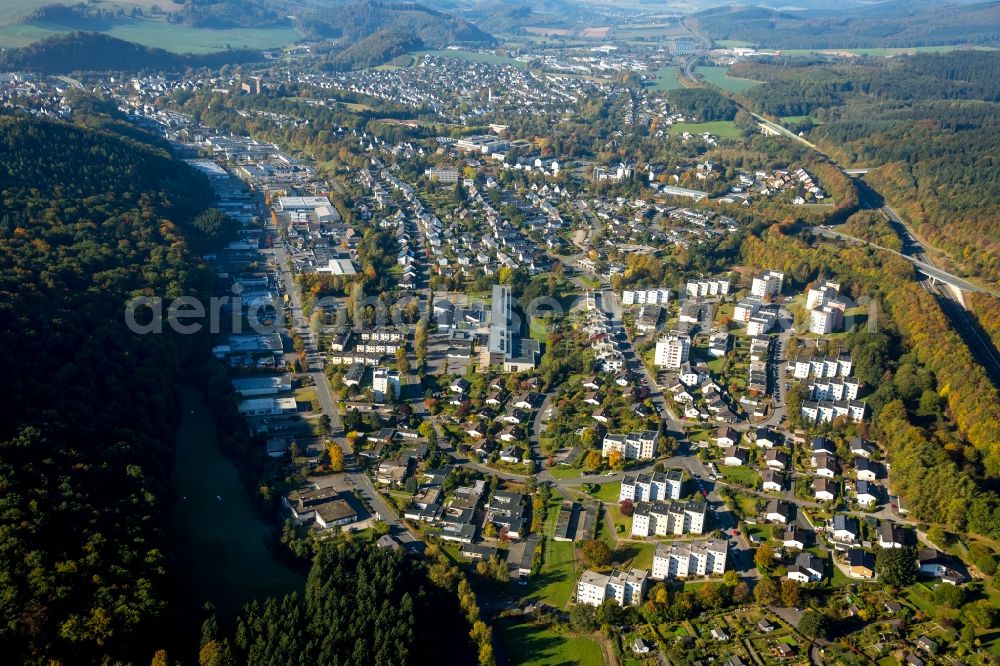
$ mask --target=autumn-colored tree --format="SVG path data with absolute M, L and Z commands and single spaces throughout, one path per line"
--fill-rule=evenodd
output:
M 624 466 L 624 455 L 619 451 L 613 450 L 609 452 L 608 458 L 609 466 L 615 470 L 621 470 Z
M 600 467 L 602 463 L 602 458 L 600 452 L 596 450 L 589 451 L 585 458 L 584 463 L 585 467 L 589 469 L 594 470 Z
M 612 555 L 611 549 L 603 539 L 592 539 L 585 542 L 581 549 L 585 560 L 589 566 L 596 567 L 603 567 L 610 563 Z
M 345 461 L 343 449 L 337 442 L 332 440 L 327 442 L 327 449 L 330 462 L 329 467 L 331 471 L 336 473 L 343 472 Z
M 798 607 L 801 603 L 802 596 L 800 582 L 786 578 L 782 580 L 780 594 L 782 605 L 786 607 Z
M 770 544 L 764 543 L 758 547 L 754 555 L 754 562 L 759 572 L 763 575 L 767 576 L 773 571 L 774 565 L 774 551 Z

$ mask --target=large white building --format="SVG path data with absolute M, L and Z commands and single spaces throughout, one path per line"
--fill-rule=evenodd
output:
M 683 486 L 683 473 L 679 470 L 671 470 L 662 473 L 627 475 L 623 478 L 620 489 L 619 501 L 630 500 L 634 502 L 657 502 L 669 500 L 680 500 Z
M 704 532 L 707 507 L 705 502 L 697 501 L 687 502 L 654 503 L 641 502 L 636 505 L 632 526 L 632 535 L 646 537 L 654 535 L 661 536 L 691 534 L 700 534 Z
M 857 379 L 852 377 L 826 378 L 809 383 L 810 396 L 813 401 L 826 401 L 831 400 L 836 401 L 847 400 L 852 401 L 857 399 L 860 385 Z
M 710 296 L 725 295 L 729 293 L 730 281 L 724 278 L 689 280 L 686 285 L 686 290 L 688 295 L 694 298 Z
M 382 401 L 390 391 L 394 399 L 398 399 L 400 392 L 400 373 L 396 370 L 379 367 L 374 370 L 373 377 L 373 390 L 376 401 Z
M 619 451 L 626 460 L 636 460 L 651 459 L 655 457 L 658 433 L 654 431 L 643 431 L 624 434 L 606 434 L 602 444 L 602 456 L 606 457 L 613 451 Z
M 793 376 L 798 379 L 805 379 L 811 377 L 818 379 L 822 378 L 843 377 L 850 375 L 853 368 L 853 361 L 849 355 L 844 354 L 837 357 L 823 358 L 799 359 L 792 364 L 794 369 Z
M 840 284 L 830 281 L 825 281 L 821 286 L 810 288 L 807 292 L 806 305 L 806 309 L 811 310 L 822 306 L 828 301 L 839 297 L 840 288 Z
M 669 289 L 648 289 L 646 290 L 626 290 L 622 292 L 622 303 L 626 305 L 664 305 L 668 304 L 670 295 Z
M 777 271 L 769 270 L 756 277 L 753 278 L 751 292 L 755 296 L 762 299 L 770 296 L 774 296 L 781 293 L 783 282 L 783 273 Z
M 759 311 L 762 305 L 762 300 L 758 297 L 748 297 L 739 301 L 734 307 L 733 320 L 745 323 L 749 322 L 752 317 Z
M 838 329 L 842 326 L 844 313 L 847 305 L 845 301 L 840 298 L 840 284 L 828 281 L 817 288 L 812 288 L 807 291 L 806 308 L 810 311 L 809 329 L 811 333 L 822 335 L 831 333 Z
M 862 422 L 866 413 L 866 403 L 854 400 L 847 400 L 835 401 L 825 400 L 823 401 L 807 401 L 802 404 L 801 413 L 802 418 L 812 422 L 831 423 L 834 419 L 845 416 L 852 422 Z
M 725 571 L 728 553 L 727 542 L 720 540 L 709 540 L 670 544 L 658 544 L 655 549 L 651 577 L 655 579 L 682 578 L 696 576 L 722 575 Z
M 628 572 L 615 569 L 608 575 L 599 573 L 589 570 L 585 570 L 578 581 L 576 599 L 577 603 L 599 606 L 606 600 L 611 599 L 621 606 L 639 605 L 644 597 L 649 574 L 646 570 L 634 569 Z
M 654 363 L 659 367 L 678 370 L 684 362 L 688 360 L 690 352 L 691 341 L 688 335 L 672 332 L 657 342 L 655 350 Z

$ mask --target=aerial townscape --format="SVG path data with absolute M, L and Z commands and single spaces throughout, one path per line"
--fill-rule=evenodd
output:
M 8 363 L 0 429 L 0 662 L 35 665 L 500 664 L 614 666 L 990 666 L 1000 657 L 1000 0 L 845 0 L 676 2 L 565 0 L 383 2 L 379 0 L 12 0 L 0 5 L 0 351 Z

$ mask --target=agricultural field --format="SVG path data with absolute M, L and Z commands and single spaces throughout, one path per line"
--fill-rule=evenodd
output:
M 684 132 L 688 132 L 692 134 L 701 134 L 707 132 L 715 135 L 723 139 L 734 139 L 742 136 L 743 131 L 731 121 L 710 121 L 712 122 L 694 123 L 677 123 L 670 126 L 669 131 L 676 134 Z
M 232 28 L 228 29 L 194 28 L 178 25 L 171 25 L 157 18 L 123 18 L 109 23 L 101 32 L 116 38 L 153 47 L 163 48 L 178 53 L 207 53 L 230 49 L 251 48 L 255 49 L 276 48 L 290 44 L 301 38 L 301 34 L 290 27 L 280 27 L 260 29 Z M 14 48 L 24 46 L 54 35 L 80 29 L 94 29 L 93 22 L 82 22 L 78 25 L 66 23 L 31 22 L 22 24 L 14 23 L 0 26 L 0 48 Z
M 677 68 L 673 66 L 666 66 L 655 71 L 656 81 L 651 85 L 654 90 L 664 91 L 679 89 L 683 87 L 677 75 Z
M 918 53 L 945 53 L 960 50 L 996 50 L 992 47 L 982 46 L 942 45 L 938 46 L 923 46 L 903 48 L 861 48 L 839 49 L 801 49 L 781 50 L 782 55 L 800 56 L 817 54 L 852 57 L 856 56 L 877 57 L 891 57 L 899 55 L 910 55 Z
M 704 82 L 715 86 L 727 91 L 735 93 L 741 93 L 762 83 L 763 82 L 728 76 L 729 67 L 701 66 L 695 68 L 695 72 Z

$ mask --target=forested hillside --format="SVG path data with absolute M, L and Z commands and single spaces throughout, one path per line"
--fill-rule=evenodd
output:
M 736 65 L 733 74 L 769 82 L 744 93 L 753 106 L 772 116 L 811 115 L 816 124 L 809 137 L 842 164 L 877 168 L 866 176 L 922 237 L 943 250 L 970 275 L 1000 286 L 1000 219 L 996 215 L 996 201 L 1000 200 L 1000 173 L 995 164 L 1000 152 L 1000 52 L 967 52 L 833 64 L 822 60 L 800 61 L 786 59 Z
M 159 335 L 136 336 L 125 327 L 124 306 L 131 294 L 197 294 L 208 281 L 189 251 L 186 237 L 209 238 L 196 230 L 200 214 L 211 201 L 211 191 L 203 177 L 157 148 L 106 132 L 86 130 L 66 123 L 0 116 L 0 352 L 6 363 L 0 398 L 0 558 L 5 564 L 0 589 L 0 648 L 6 663 L 91 663 L 122 659 L 145 663 L 164 641 L 165 508 L 161 503 L 171 462 L 174 384 L 178 381 L 188 349 L 198 339 Z
M 697 25 L 714 39 L 742 40 L 763 47 L 778 49 L 817 49 L 906 47 L 949 44 L 972 44 L 991 45 L 1000 44 L 1000 3 L 994 1 L 975 4 L 945 4 L 924 0 L 895 0 L 844 10 L 785 11 L 747 5 L 713 8 L 694 15 Z
M 341 38 L 347 46 L 383 31 L 399 31 L 419 40 L 430 48 L 439 48 L 456 43 L 495 44 L 495 38 L 472 23 L 418 4 L 403 2 L 380 2 L 368 1 L 344 6 L 332 7 L 303 12 L 297 21 L 297 27 L 312 38 Z
M 456 567 L 434 549 L 427 559 L 417 560 L 402 550 L 387 550 L 354 541 L 338 543 L 332 541 L 322 544 L 314 560 L 303 597 L 294 594 L 247 605 L 232 641 L 220 636 L 203 637 L 202 655 L 235 655 L 238 663 L 262 666 L 272 664 L 370 664 L 392 666 L 433 663 L 444 655 L 451 664 L 493 664 L 489 627 L 481 621 L 472 588 Z
M 807 242 L 776 225 L 760 237 L 750 236 L 743 243 L 742 256 L 747 265 L 780 269 L 793 284 L 808 284 L 822 272 L 843 284 L 857 298 L 870 297 L 882 305 L 877 325 L 857 332 L 846 341 L 855 361 L 855 374 L 865 385 L 875 388 L 867 402 L 873 413 L 874 434 L 862 426 L 857 435 L 878 437 L 887 447 L 892 468 L 893 490 L 902 496 L 916 520 L 944 523 L 957 530 L 965 530 L 1000 539 L 1000 500 L 993 489 L 1000 472 L 1000 422 L 995 409 L 1000 396 L 932 297 L 912 280 L 912 267 L 900 258 L 860 246 L 825 245 L 818 237 Z M 800 397 L 789 396 L 789 417 L 796 422 Z
M 48 74 L 60 74 L 81 71 L 182 71 L 187 68 L 218 67 L 228 63 L 254 62 L 262 59 L 261 52 L 252 50 L 232 50 L 203 55 L 178 54 L 155 48 L 144 46 L 99 33 L 79 32 L 57 34 L 24 47 L 0 51 L 0 70 L 25 70 Z

